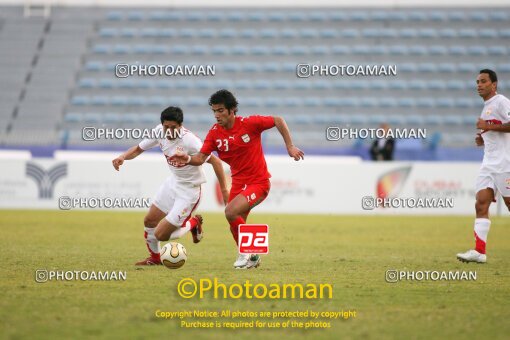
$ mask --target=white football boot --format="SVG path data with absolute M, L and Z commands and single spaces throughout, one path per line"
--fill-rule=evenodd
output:
M 475 250 L 470 250 L 464 253 L 459 253 L 457 254 L 457 258 L 459 261 L 466 262 L 486 263 L 487 259 L 485 254 L 482 254 Z
M 234 264 L 234 268 L 237 269 L 247 269 L 248 264 L 250 257 L 250 255 L 248 254 L 239 254 L 239 256 L 235 262 Z
M 257 268 L 260 265 L 261 259 L 260 255 L 256 254 L 252 254 L 251 256 L 250 254 L 249 260 L 247 265 L 247 269 L 253 268 Z

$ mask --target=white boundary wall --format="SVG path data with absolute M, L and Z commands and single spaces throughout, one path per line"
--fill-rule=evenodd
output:
M 309 0 L 305 1 L 287 0 L 249 0 L 243 1 L 221 0 L 127 0 L 120 1 L 118 0 L 0 0 L 0 5 L 49 4 L 53 6 L 83 6 L 106 7 L 163 7 L 167 8 L 180 7 L 231 7 L 235 8 L 246 7 L 256 7 L 271 8 L 282 7 L 297 8 L 301 7 L 306 8 L 331 7 L 348 8 L 348 7 L 387 8 L 416 7 L 424 8 L 427 7 L 478 7 L 482 8 L 493 7 L 510 7 L 508 0 L 487 0 L 483 1 L 463 0 L 447 0 L 449 1 L 435 0 L 422 1 L 418 0 L 359 0 L 353 1 L 325 0 Z
M 305 161 L 295 162 L 289 157 L 267 157 L 269 169 L 272 174 L 272 187 L 268 199 L 256 208 L 254 212 L 286 213 L 359 214 L 413 214 L 417 215 L 438 214 L 454 215 L 461 214 L 474 215 L 475 181 L 480 164 L 476 163 L 414 162 L 362 162 L 355 158 L 327 157 L 306 157 Z M 152 198 L 160 185 L 170 173 L 164 157 L 158 153 L 144 154 L 132 161 L 126 161 L 119 172 L 114 170 L 110 162 L 117 154 L 105 153 L 64 153 L 56 153 L 56 159 L 44 159 L 0 158 L 2 173 L 0 180 L 0 209 L 11 208 L 38 209 L 58 209 L 58 197 L 65 196 L 83 198 L 98 197 Z M 417 198 L 453 198 L 454 208 L 427 209 L 423 208 L 391 208 L 368 210 L 362 209 L 362 197 L 375 196 L 385 193 L 396 197 Z M 205 163 L 204 168 L 208 181 L 203 187 L 203 195 L 199 210 L 219 212 L 223 210 L 216 193 L 217 183 L 211 166 Z M 50 169 L 61 165 L 60 172 L 66 173 L 58 179 L 52 179 Z M 33 172 L 35 167 L 42 178 L 34 179 L 34 175 L 27 175 L 27 166 L 30 162 Z M 51 196 L 39 198 L 39 189 L 43 186 L 50 188 Z M 491 213 L 497 212 L 494 204 Z M 504 208 L 503 215 L 509 214 Z

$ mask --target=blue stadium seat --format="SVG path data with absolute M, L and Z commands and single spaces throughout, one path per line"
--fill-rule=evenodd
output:
M 161 96 L 151 96 L 147 98 L 146 105 L 151 106 L 161 107 L 165 105 L 166 104 L 166 100 L 165 97 Z
M 487 48 L 483 46 L 469 46 L 467 49 L 467 53 L 471 55 L 477 56 L 481 56 L 486 55 L 487 51 Z
M 324 29 L 320 31 L 320 37 L 323 38 L 330 39 L 337 38 L 338 34 L 336 30 L 334 29 Z
M 492 38 L 497 38 L 498 36 L 498 32 L 494 29 L 482 29 L 478 31 L 480 39 L 481 38 L 485 38 L 483 39 Z
M 348 46 L 344 45 L 336 45 L 331 48 L 331 52 L 334 54 L 340 54 L 342 55 L 349 54 L 351 50 L 350 49 Z
M 461 55 L 465 55 L 467 52 L 466 48 L 463 46 L 451 46 L 449 49 L 451 55 L 457 56 Z
M 318 97 L 305 97 L 303 101 L 305 106 L 310 107 L 317 107 L 321 106 L 321 99 Z
M 313 39 L 317 37 L 318 36 L 318 32 L 316 29 L 308 28 L 304 28 L 306 29 L 301 29 L 299 32 L 301 38 L 308 39 Z
M 436 107 L 443 108 L 452 108 L 454 105 L 454 100 L 450 98 L 437 98 L 436 101 Z
M 291 88 L 293 82 L 286 80 L 275 80 L 273 83 L 273 88 L 277 90 L 286 90 Z
M 147 100 L 145 96 L 130 96 L 132 97 L 128 97 L 128 105 L 139 106 L 143 106 L 147 105 Z
M 408 84 L 407 86 L 411 89 L 414 90 L 426 90 L 427 88 L 427 84 L 425 81 L 421 80 L 411 80 Z
M 503 46 L 490 46 L 487 51 L 489 55 L 507 55 L 507 48 L 506 48 Z
M 109 103 L 110 105 L 115 106 L 125 106 L 129 104 L 129 102 L 128 97 L 124 96 L 114 96 L 110 98 Z M 100 104 L 95 104 L 98 105 Z M 104 105 L 106 105 L 105 103 Z
M 208 53 L 209 51 L 207 46 L 205 45 L 194 45 L 191 50 L 191 54 L 196 55 L 204 55 Z
M 379 125 L 387 122 L 387 116 L 379 114 L 372 114 L 368 116 L 368 124 L 373 124 L 371 125 L 377 126 Z
M 465 88 L 465 84 L 463 81 L 457 80 L 451 80 L 446 83 L 447 90 L 464 90 Z
M 469 14 L 469 19 L 472 21 L 480 22 L 487 21 L 488 19 L 488 15 L 486 12 L 474 11 Z
M 109 124 L 119 124 L 122 120 L 120 114 L 114 113 L 107 113 L 102 115 L 102 123 Z
M 409 47 L 409 52 L 411 55 L 415 55 L 422 56 L 427 54 L 427 47 L 422 45 L 415 45 Z
M 204 13 L 200 11 L 191 11 L 190 13 L 189 11 L 185 17 L 187 20 L 188 21 L 193 22 L 197 22 L 204 21 L 206 16 L 205 13 Z
M 390 54 L 395 55 L 406 55 L 409 51 L 408 52 L 408 47 L 404 45 L 393 45 L 395 46 L 390 46 L 389 51 Z
M 402 28 L 404 29 L 400 29 L 399 34 L 400 37 L 403 38 L 413 38 L 417 37 L 418 33 L 416 29 L 410 28 Z
M 285 13 L 277 11 L 273 12 L 270 12 L 268 18 L 269 21 L 276 22 L 281 22 L 285 21 Z
M 198 37 L 204 39 L 213 39 L 216 35 L 216 31 L 215 29 L 207 28 L 202 28 L 204 29 L 200 29 L 197 34 Z
M 200 79 L 195 82 L 194 87 L 197 89 L 203 90 L 204 89 L 208 89 L 215 88 L 214 84 L 211 80 L 205 79 Z
M 387 116 L 384 116 L 386 120 L 387 123 L 391 125 L 404 125 L 405 123 L 405 119 L 403 116 L 397 115 L 391 115 Z
M 475 107 L 477 104 L 478 102 L 478 105 L 482 105 L 482 101 L 481 100 L 473 101 L 473 99 L 469 98 L 458 98 L 455 100 L 455 104 L 457 107 L 464 108 L 468 108 Z
M 289 54 L 289 50 L 288 47 L 284 46 L 273 46 L 271 53 L 271 54 L 276 55 L 287 55 Z
M 246 12 L 238 11 L 231 11 L 233 12 L 229 12 L 226 16 L 227 17 L 229 21 L 236 22 L 240 22 L 246 20 Z
M 437 37 L 437 33 L 435 29 L 431 28 L 424 28 L 419 30 L 418 35 L 421 38 L 433 38 Z
M 100 123 L 102 119 L 101 114 L 95 113 L 85 113 L 83 119 L 84 123 L 95 124 L 96 124 Z
M 192 83 L 187 79 L 180 79 L 176 81 L 174 81 L 174 85 L 176 89 L 183 89 L 188 90 L 186 89 L 191 89 L 192 85 L 191 87 Z
M 354 45 L 351 50 L 353 54 L 364 55 L 371 55 L 371 46 L 365 45 Z
M 354 115 L 346 115 L 346 116 L 348 123 L 355 125 L 366 125 L 367 121 L 367 117 L 365 116 L 353 114 Z
M 374 45 L 376 46 L 371 46 L 371 54 L 374 55 L 383 55 L 387 53 L 387 50 L 385 46 L 379 45 Z
M 356 29 L 352 28 L 350 29 L 343 29 L 340 33 L 342 37 L 347 38 L 355 38 L 359 36 L 359 31 Z
M 127 16 L 127 19 L 131 21 L 140 21 L 144 19 L 144 13 L 141 11 L 130 11 Z
M 392 22 L 403 21 L 407 20 L 407 15 L 405 12 L 399 11 L 393 11 L 388 13 L 388 21 Z
M 395 38 L 399 35 L 398 34 L 396 29 L 388 28 L 383 28 L 385 29 L 380 29 L 380 37 L 385 38 Z
M 259 56 L 264 55 L 269 55 L 271 52 L 270 48 L 266 46 L 252 46 L 250 49 L 250 54 Z
M 255 12 L 249 12 L 248 15 L 248 20 L 251 21 L 259 22 L 264 20 L 265 16 L 264 12 L 257 11 Z
M 337 106 L 346 107 L 356 107 L 358 104 L 358 102 L 356 98 L 339 98 L 339 105 Z M 330 98 L 333 99 L 338 99 L 336 98 Z M 329 98 L 328 98 L 326 99 L 331 99 Z
M 265 100 L 264 105 L 267 107 L 277 107 L 281 105 L 281 101 L 280 98 L 276 97 L 267 97 Z
M 225 14 L 224 12 L 216 11 L 211 11 L 207 13 L 207 19 L 208 21 L 217 22 L 222 21 Z
M 191 107 L 196 107 L 205 106 L 206 104 L 206 100 L 202 97 L 188 97 L 187 100 L 186 104 Z
M 155 28 L 144 28 L 140 29 L 139 33 L 141 37 L 158 37 L 159 35 L 159 30 Z
M 437 72 L 437 64 L 435 63 L 423 63 L 418 65 L 418 71 L 421 72 L 426 73 L 430 73 Z
M 138 123 L 138 114 L 134 113 L 126 113 L 121 115 L 121 120 L 123 124 L 134 124 Z
M 294 115 L 293 119 L 295 123 L 301 125 L 305 125 L 305 126 L 313 124 L 313 116 L 306 114 L 296 114 L 298 115 Z
M 235 45 L 237 46 L 233 46 L 230 50 L 230 53 L 233 55 L 246 55 L 249 53 L 249 49 L 245 46 L 239 45 Z
M 497 68 L 498 71 L 507 73 L 510 72 L 510 64 L 508 63 L 506 64 L 499 64 Z
M 468 29 L 459 29 L 458 32 L 458 37 L 463 38 L 477 38 L 478 34 L 477 30 L 470 28 L 466 28 Z
M 445 29 L 440 29 L 438 32 L 438 36 L 442 38 L 456 38 L 457 36 L 457 31 L 453 29 L 449 28 L 443 28 Z
M 261 71 L 264 72 L 276 73 L 280 72 L 280 64 L 277 62 L 267 62 L 269 63 L 265 63 L 261 64 Z M 275 53 L 275 49 L 273 49 L 273 54 L 277 54 L 279 53 Z
M 288 15 L 288 20 L 290 20 L 292 22 L 301 22 L 306 20 L 306 17 L 304 13 L 300 11 L 296 11 L 298 12 L 290 12 Z
M 268 39 L 275 39 L 278 35 L 278 33 L 276 29 L 264 29 L 259 32 L 261 38 Z
M 370 16 L 371 16 L 371 20 L 376 21 L 384 21 L 388 20 L 388 15 L 387 11 L 383 10 L 377 10 L 373 12 L 372 12 Z
M 263 102 L 263 98 L 259 97 L 245 97 L 243 98 L 242 98 L 238 101 L 242 104 L 241 105 L 248 107 L 259 107 L 261 106 Z
M 67 113 L 64 117 L 64 121 L 67 123 L 79 123 L 83 121 L 83 115 L 80 113 L 70 112 L 72 113 Z
M 327 107 L 338 107 L 342 106 L 343 103 L 341 99 L 340 98 L 332 97 L 327 97 L 322 99 L 322 105 L 326 106 Z
M 110 28 L 106 27 L 108 28 L 101 28 L 99 31 L 99 36 L 103 38 L 105 38 L 116 37 L 118 34 L 118 30 L 115 28 Z
M 297 107 L 301 106 L 302 102 L 300 98 L 296 97 L 284 97 L 283 102 L 284 100 L 284 105 L 288 107 Z
M 417 114 L 412 114 L 412 113 L 405 116 L 405 122 L 406 124 L 414 127 L 418 126 L 422 126 L 424 121 L 423 117 Z
M 133 53 L 136 54 L 150 54 L 152 51 L 152 46 L 150 45 L 134 45 L 133 48 Z
M 169 49 L 169 53 L 172 54 L 181 55 L 190 53 L 189 52 L 189 46 L 187 45 L 171 45 Z
M 323 22 L 327 20 L 327 12 L 319 11 L 308 12 L 308 19 L 313 22 Z
M 427 108 L 431 108 L 435 106 L 435 102 L 433 98 L 417 98 L 416 100 L 416 104 L 418 107 Z
M 399 98 L 397 101 L 397 105 L 398 107 L 411 108 L 415 106 L 416 104 L 414 99 L 412 98 Z
M 187 39 L 192 38 L 196 36 L 196 32 L 195 29 L 191 28 L 182 28 L 179 33 L 179 37 Z
M 257 37 L 258 35 L 258 31 L 255 29 L 244 29 L 240 32 L 239 36 L 244 39 L 253 39 Z
M 78 81 L 78 86 L 81 88 L 93 88 L 97 86 L 96 81 L 95 79 L 89 78 L 83 78 L 85 79 L 80 79 L 79 83 Z
M 74 105 L 79 106 L 90 105 L 90 98 L 86 96 L 73 96 L 71 100 L 71 104 Z
M 333 22 L 345 21 L 348 19 L 346 14 L 344 11 L 336 10 L 338 11 L 334 11 L 330 12 L 330 20 L 335 21 Z
M 422 22 L 427 20 L 427 13 L 422 10 L 418 11 L 413 11 L 408 13 L 407 16 L 408 20 L 411 22 Z
M 294 29 L 283 29 L 280 34 L 282 38 L 289 39 L 295 38 L 298 37 L 298 31 Z
M 509 16 L 506 12 L 502 11 L 493 11 L 489 13 L 489 17 L 491 21 L 495 21 L 508 22 L 509 20 Z
M 434 46 L 429 46 L 429 54 L 432 55 L 444 55 L 448 53 L 448 49 L 447 48 L 443 46 L 433 45 Z
M 374 80 L 369 82 L 370 89 L 375 90 L 382 90 L 387 88 L 389 83 L 388 81 L 378 80 Z
M 477 66 L 471 63 L 459 63 L 457 66 L 459 72 L 464 72 L 469 73 L 478 71 L 477 70 Z
M 446 89 L 446 85 L 444 81 L 440 80 L 432 80 L 427 83 L 428 90 L 442 90 Z
M 325 90 L 330 88 L 330 84 L 332 84 L 326 80 L 317 80 L 312 82 L 312 88 L 316 90 Z
M 96 44 L 98 45 L 94 45 L 92 49 L 92 52 L 96 54 L 108 54 L 110 51 L 110 46 L 108 45 L 100 44 Z
M 237 36 L 237 30 L 230 28 L 224 28 L 219 31 L 218 34 L 219 37 L 225 39 L 229 39 L 236 38 Z
M 138 115 L 138 122 L 142 124 L 151 124 L 151 123 L 155 125 L 158 123 L 159 123 L 158 118 L 159 118 L 157 114 L 151 113 L 143 113 Z
M 106 78 L 102 78 L 104 79 L 100 79 L 98 85 L 100 88 L 107 89 L 111 89 L 115 87 L 116 85 L 116 81 L 112 79 Z
M 132 38 L 138 35 L 138 29 L 125 27 L 120 30 L 120 36 L 124 38 Z
M 377 107 L 378 105 L 378 101 L 376 98 L 368 97 L 362 97 L 360 101 L 360 107 L 364 108 L 371 107 L 369 108 Z M 375 116 L 376 115 L 371 115 L 371 117 Z
M 157 11 L 151 11 L 148 16 L 148 20 L 153 21 L 164 21 L 168 18 L 167 17 L 165 12 Z
M 122 13 L 118 11 L 110 11 L 112 12 L 108 12 L 106 18 L 110 21 L 119 21 L 123 19 Z
M 431 21 L 441 22 L 447 20 L 446 15 L 444 12 L 440 11 L 434 11 L 429 13 L 429 17 Z
M 499 31 L 499 37 L 502 38 L 510 38 L 510 29 L 503 29 Z
M 271 83 L 267 80 L 257 80 L 253 82 L 253 88 L 257 90 L 266 90 L 271 88 Z
M 118 54 L 127 54 L 131 53 L 131 47 L 130 45 L 118 44 L 113 47 L 113 53 Z
M 309 51 L 307 46 L 303 46 L 301 45 L 299 46 L 292 46 L 290 50 L 290 53 L 293 55 L 300 55 L 300 56 L 308 54 Z
M 448 20 L 451 21 L 455 22 L 462 21 L 466 19 L 464 12 L 458 11 L 453 11 L 448 14 Z
M 403 63 L 398 65 L 397 66 L 397 71 L 400 72 L 408 72 L 412 73 L 417 71 L 417 65 L 413 63 Z
M 378 38 L 380 35 L 380 28 L 367 28 L 362 30 L 362 36 L 366 38 Z
M 426 124 L 435 126 L 436 125 L 441 125 L 442 117 L 438 115 L 426 115 L 424 118 Z
M 364 11 L 354 11 L 349 13 L 349 17 L 351 21 L 359 22 L 364 21 L 368 21 L 369 19 L 368 13 Z
M 313 46 L 311 50 L 311 53 L 315 55 L 328 55 L 329 53 L 329 48 L 328 46 L 324 46 L 320 45 L 322 46 Z
M 458 125 L 462 125 L 463 123 L 462 116 L 457 115 L 453 114 L 447 114 L 443 116 L 442 117 L 442 124 L 445 125 L 453 126 Z
M 456 66 L 455 64 L 447 63 L 441 63 L 436 66 L 438 66 L 438 70 L 439 72 L 448 73 L 452 73 L 456 72 Z

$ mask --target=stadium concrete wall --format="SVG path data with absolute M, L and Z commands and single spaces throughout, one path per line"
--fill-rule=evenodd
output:
M 356 158 L 324 157 L 307 157 L 304 161 L 296 162 L 286 156 L 267 157 L 269 169 L 272 175 L 270 196 L 254 210 L 258 212 L 279 213 L 338 214 L 406 214 L 425 215 L 432 214 L 453 215 L 474 214 L 475 192 L 475 181 L 480 163 L 388 162 L 379 163 L 363 162 Z M 119 172 L 113 169 L 111 161 L 116 155 L 107 153 L 86 153 L 58 152 L 53 159 L 13 157 L 0 159 L 2 174 L 0 181 L 0 208 L 49 209 L 59 209 L 59 197 L 85 198 L 152 198 L 161 184 L 170 174 L 164 157 L 159 154 L 143 154 L 138 160 L 126 161 Z M 406 203 L 411 206 L 418 199 L 448 199 L 454 206 L 433 208 L 385 207 L 370 209 L 369 198 L 379 198 L 382 203 L 385 196 L 412 200 Z M 207 163 L 204 167 L 207 179 L 198 211 L 222 212 L 223 208 L 218 192 L 218 184 L 211 166 Z M 491 214 L 497 210 L 493 204 Z
M 344 7 L 391 8 L 418 7 L 422 8 L 431 7 L 480 7 L 484 8 L 489 7 L 508 7 L 508 0 L 487 0 L 482 2 L 470 0 L 451 0 L 447 1 L 439 0 L 429 0 L 425 2 L 417 0 L 352 0 L 348 1 L 328 0 L 297 1 L 293 0 L 252 0 L 242 1 L 220 0 L 211 1 L 207 0 L 127 0 L 121 1 L 117 0 L 0 0 L 0 5 L 49 4 L 53 6 L 69 6 L 124 7 L 160 7 L 164 8 L 183 7 L 259 7 L 267 8 L 284 7 L 309 7 L 313 8 L 322 7 Z

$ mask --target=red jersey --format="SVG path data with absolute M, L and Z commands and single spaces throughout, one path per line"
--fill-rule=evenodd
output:
M 233 128 L 228 130 L 221 126 L 216 124 L 210 129 L 206 137 L 200 152 L 207 155 L 212 154 L 210 153 L 216 150 L 220 159 L 230 165 L 233 184 L 240 183 L 244 184 L 253 183 L 259 183 L 267 181 L 271 176 L 267 169 L 267 165 L 265 160 L 261 142 L 261 133 L 265 130 L 269 129 L 275 126 L 274 117 L 270 116 L 261 116 L 256 115 L 247 117 L 235 117 L 235 122 Z

